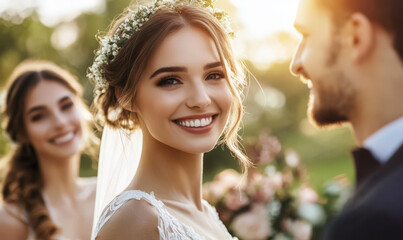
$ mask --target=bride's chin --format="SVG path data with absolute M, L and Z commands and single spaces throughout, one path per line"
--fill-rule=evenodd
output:
M 191 154 L 203 154 L 209 152 L 214 149 L 215 145 L 215 144 L 211 146 L 202 146 L 182 147 L 181 151 Z

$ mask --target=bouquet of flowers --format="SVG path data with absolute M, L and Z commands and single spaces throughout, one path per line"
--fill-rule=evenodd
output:
M 337 177 L 324 185 L 323 196 L 319 197 L 318 193 L 308 184 L 306 168 L 300 164 L 299 154 L 292 150 L 283 151 L 278 139 L 267 134 L 261 134 L 258 141 L 252 142 L 246 145 L 247 153 L 256 166 L 244 177 L 233 169 L 226 169 L 218 174 L 213 181 L 205 183 L 203 187 L 204 198 L 211 204 L 215 206 L 219 214 L 220 218 L 232 234 L 243 240 L 306 240 L 316 238 L 320 235 L 325 224 L 338 213 L 348 198 L 349 194 L 348 181 L 346 177 L 342 176 Z

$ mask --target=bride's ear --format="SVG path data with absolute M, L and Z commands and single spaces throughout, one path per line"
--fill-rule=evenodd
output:
M 120 87 L 115 87 L 115 95 L 117 99 L 120 106 L 124 109 L 131 112 L 136 112 L 137 110 L 134 103 L 133 102 L 131 98 L 126 97 L 122 97 L 122 88 Z

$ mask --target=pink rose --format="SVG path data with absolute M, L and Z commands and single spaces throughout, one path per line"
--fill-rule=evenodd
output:
M 260 173 L 254 172 L 253 171 L 248 174 L 246 188 L 246 192 L 251 196 L 255 195 L 256 192 L 260 185 L 261 179 L 264 177 Z
M 292 185 L 294 178 L 292 172 L 288 171 L 286 172 L 284 172 L 283 175 L 283 187 L 286 188 Z
M 318 195 L 315 190 L 308 186 L 304 186 L 300 188 L 299 193 L 299 200 L 301 204 L 310 203 L 317 203 L 319 198 Z
M 268 238 L 268 237 L 272 235 L 272 229 L 270 221 L 268 219 L 269 215 L 267 210 L 264 204 L 254 204 L 250 211 L 242 213 L 235 217 L 231 225 L 231 229 L 235 232 L 236 235 L 244 240 L 264 240 Z
M 263 164 L 270 163 L 273 159 L 281 150 L 281 145 L 277 138 L 276 137 L 265 134 L 261 134 L 259 138 L 261 146 L 261 150 L 259 156 L 258 163 Z
M 271 185 L 272 185 L 274 189 L 282 189 L 283 187 L 283 176 L 281 172 L 277 172 L 269 176 L 269 180 Z
M 218 182 L 210 182 L 203 184 L 203 198 L 211 204 L 214 205 L 223 197 L 226 192 L 226 190 L 224 186 Z
M 245 206 L 250 202 L 247 196 L 244 192 L 235 190 L 231 190 L 226 196 L 225 199 L 225 203 L 227 208 L 233 211 L 236 211 Z
M 287 219 L 284 223 L 285 229 L 294 236 L 295 240 L 310 240 L 312 235 L 312 225 L 304 221 L 300 220 L 296 220 Z
M 256 191 L 253 197 L 255 200 L 260 202 L 265 203 L 269 201 L 273 198 L 275 194 L 275 190 L 271 180 L 270 177 L 264 177 L 261 179 L 260 186 L 258 186 Z
M 239 189 L 243 186 L 241 185 L 242 181 L 241 175 L 232 169 L 226 169 L 217 175 L 212 182 L 205 183 L 203 186 L 203 198 L 209 202 L 214 205 L 230 191 L 233 189 Z
M 232 169 L 226 169 L 218 174 L 214 179 L 214 182 L 220 182 L 218 183 L 224 188 L 225 192 L 230 190 L 231 189 L 238 188 L 241 186 L 241 182 L 242 178 L 240 174 L 234 170 Z

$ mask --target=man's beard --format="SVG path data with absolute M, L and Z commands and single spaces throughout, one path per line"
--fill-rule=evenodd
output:
M 337 65 L 337 61 L 340 45 L 338 41 L 334 40 L 329 50 L 329 55 L 326 62 L 327 74 L 316 80 L 314 87 L 316 92 L 315 96 L 311 92 L 308 109 L 308 115 L 316 125 L 323 127 L 341 124 L 349 121 L 349 115 L 352 111 L 354 107 L 355 95 L 355 90 L 351 84 L 351 81 L 346 77 L 341 69 Z

